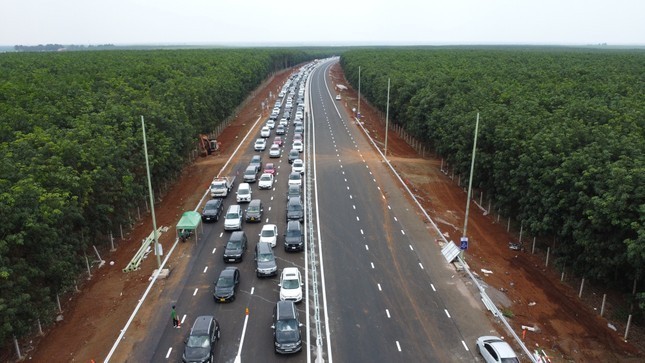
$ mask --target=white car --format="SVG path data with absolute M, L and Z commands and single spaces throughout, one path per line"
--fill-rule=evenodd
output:
M 286 126 L 284 127 L 288 126 L 288 120 L 284 117 L 280 119 L 279 124 L 279 125 Z
M 262 127 L 260 134 L 261 137 L 266 138 L 270 137 L 271 129 L 267 126 L 263 126 L 265 127 Z
M 280 301 L 290 300 L 296 302 L 300 302 L 302 299 L 302 287 L 303 283 L 301 277 L 301 275 L 297 267 L 287 267 L 283 269 L 280 279 Z
M 268 173 L 263 173 L 260 177 L 258 184 L 259 189 L 271 189 L 273 186 L 274 178 L 272 174 Z
M 303 145 L 302 141 L 297 140 L 292 143 L 292 149 L 298 150 L 298 152 L 302 152 L 303 150 Z
M 281 154 L 281 150 L 280 146 L 276 144 L 272 144 L 269 151 L 269 157 L 272 158 L 279 158 Z
M 339 94 L 337 95 L 336 95 L 335 99 L 337 100 L 341 100 L 341 95 Z
M 304 174 L 304 167 L 305 169 L 304 163 L 302 159 L 297 159 L 293 161 L 292 166 L 292 172 L 295 172 L 300 174 Z
M 240 183 L 236 194 L 236 199 L 238 203 L 243 202 L 250 202 L 252 197 L 252 191 L 250 185 L 247 183 Z
M 278 231 L 277 226 L 274 224 L 265 224 L 262 228 L 262 229 L 259 235 L 260 239 L 259 240 L 260 243 L 264 242 L 268 243 L 272 246 L 270 247 L 274 247 L 277 245 L 277 241 Z
M 269 120 L 266 122 L 266 126 L 270 128 L 271 129 L 273 129 L 275 126 L 275 121 L 273 120 Z
M 520 362 L 517 356 L 508 343 L 500 338 L 495 336 L 482 336 L 477 339 L 476 344 L 477 351 L 481 354 L 485 362 L 490 363 L 497 363 L 501 362 L 508 363 L 518 363 Z
M 301 186 L 302 184 L 302 177 L 300 173 L 296 172 L 291 172 L 289 175 L 288 181 L 288 185 L 296 185 Z
M 257 151 L 262 151 L 266 149 L 266 139 L 264 138 L 260 138 L 255 141 L 254 150 Z

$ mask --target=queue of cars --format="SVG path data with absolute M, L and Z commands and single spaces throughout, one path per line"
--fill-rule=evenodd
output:
M 304 283 L 299 267 L 285 267 L 280 271 L 274 249 L 280 243 L 286 252 L 295 252 L 304 251 L 304 214 L 303 193 L 304 163 L 302 154 L 304 150 L 303 126 L 304 108 L 304 84 L 297 86 L 305 75 L 293 77 L 283 88 L 281 99 L 277 101 L 270 117 L 261 128 L 259 137 L 253 142 L 253 149 L 257 152 L 243 171 L 240 183 L 237 187 L 235 204 L 225 207 L 223 198 L 218 198 L 207 201 L 202 212 L 202 221 L 207 222 L 216 222 L 224 216 L 224 231 L 232 231 L 229 235 L 221 258 L 225 264 L 242 263 L 248 250 L 252 250 L 255 264 L 255 273 L 258 278 L 279 278 L 279 293 L 276 297 L 277 302 L 274 308 L 272 327 L 276 353 L 294 353 L 302 350 L 301 326 L 295 304 L 303 300 L 302 287 Z M 286 209 L 286 227 L 283 234 L 279 234 L 279 225 L 267 222 L 262 227 L 255 244 L 250 239 L 256 240 L 245 229 L 245 224 L 254 222 L 262 223 L 264 207 L 262 200 L 263 190 L 275 190 L 279 164 L 272 161 L 263 166 L 262 157 L 265 151 L 272 160 L 281 158 L 284 145 L 290 145 L 288 161 L 295 164 L 285 172 L 284 185 L 288 186 Z M 221 270 L 219 277 L 214 283 L 213 298 L 216 303 L 230 303 L 235 301 L 237 289 L 242 277 L 241 269 L 234 266 L 228 266 Z M 242 203 L 248 203 L 244 211 Z M 217 336 L 219 336 L 219 324 L 217 324 Z M 293 120 L 293 131 L 289 124 Z M 293 139 L 287 144 L 287 137 Z M 211 339 L 209 345 L 217 341 Z M 284 203 L 277 198 L 278 203 Z M 204 339 L 203 344 L 208 345 Z

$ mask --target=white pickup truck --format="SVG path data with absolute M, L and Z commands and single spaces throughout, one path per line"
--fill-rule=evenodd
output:
M 210 189 L 212 198 L 225 198 L 232 189 L 234 185 L 235 175 L 231 177 L 221 177 L 213 179 Z

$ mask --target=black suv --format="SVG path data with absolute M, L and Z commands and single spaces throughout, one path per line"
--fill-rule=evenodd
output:
M 298 321 L 298 314 L 293 301 L 278 301 L 274 310 L 274 324 L 271 326 L 274 331 L 274 344 L 276 353 L 289 354 L 299 352 L 302 348 L 302 342 L 300 329 L 303 325 Z
M 262 203 L 260 199 L 253 199 L 249 204 L 246 210 L 245 215 L 245 220 L 248 222 L 260 222 L 262 218 L 263 208 Z
M 303 232 L 301 225 L 298 221 L 288 221 L 287 227 L 285 235 L 284 246 L 285 251 L 300 251 L 304 250 Z
M 247 237 L 243 231 L 234 231 L 231 235 L 226 245 L 223 257 L 224 262 L 241 262 L 243 259 L 243 255 L 247 248 Z
M 214 359 L 214 344 L 220 339 L 220 327 L 218 321 L 212 316 L 199 316 L 195 321 L 189 335 L 185 341 L 185 347 L 182 359 L 183 363 L 195 363 L 212 362 Z
M 201 217 L 203 222 L 214 221 L 218 221 L 223 209 L 223 200 L 219 198 L 207 201 L 202 212 Z
M 240 275 L 238 267 L 226 267 L 220 274 L 219 278 L 215 283 L 215 287 L 213 296 L 215 302 L 231 302 L 235 300 L 235 291 L 239 283 L 239 279 Z
M 304 221 L 304 212 L 302 203 L 299 197 L 290 197 L 287 203 L 286 220 L 288 221 L 293 220 Z

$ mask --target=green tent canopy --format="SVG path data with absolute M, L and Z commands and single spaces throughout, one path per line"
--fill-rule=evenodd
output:
M 201 216 L 198 212 L 192 211 L 184 212 L 179 222 L 177 223 L 176 228 L 177 235 L 179 236 L 180 231 L 184 230 L 189 231 L 193 231 L 196 237 L 196 229 L 200 224 L 201 220 Z

